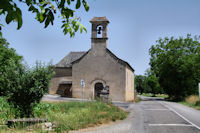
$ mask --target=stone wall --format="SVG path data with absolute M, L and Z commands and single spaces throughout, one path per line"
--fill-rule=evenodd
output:
M 73 73 L 72 80 L 72 97 L 77 98 L 81 98 L 82 96 L 82 89 L 80 84 L 80 80 L 83 79 L 85 82 L 85 87 L 84 89 L 85 93 L 85 98 L 89 99 L 93 99 L 94 97 L 94 87 L 95 83 L 99 82 L 103 83 L 103 86 L 108 85 L 110 90 L 110 94 L 109 96 L 112 100 L 117 101 L 125 101 L 125 81 L 126 71 L 125 66 L 118 63 L 114 58 L 110 56 L 110 54 L 106 52 L 106 44 L 104 41 L 100 40 L 98 43 L 96 40 L 95 44 L 96 45 L 92 44 L 92 48 L 85 57 L 78 61 L 72 65 L 72 75 Z
M 126 101 L 133 101 L 134 99 L 134 73 L 131 69 L 127 67 L 126 70 Z
M 60 83 L 68 81 L 72 81 L 72 68 L 63 68 L 59 67 L 61 68 L 54 68 L 55 74 L 53 78 L 51 79 L 49 89 L 49 94 L 56 94 L 57 91 Z
M 55 73 L 54 77 L 61 77 L 68 76 L 72 76 L 72 68 L 70 67 L 71 68 L 63 67 L 55 67 L 54 69 Z

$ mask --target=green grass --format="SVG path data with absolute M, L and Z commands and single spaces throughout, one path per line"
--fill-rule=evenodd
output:
M 55 129 L 56 132 L 67 132 L 70 130 L 75 130 L 88 127 L 107 122 L 112 121 L 121 120 L 125 119 L 128 114 L 128 113 L 110 104 L 105 104 L 101 102 L 61 102 L 51 103 L 43 102 L 39 104 L 38 105 L 38 106 L 34 108 L 34 113 L 35 117 L 43 118 L 47 118 L 50 122 L 54 123 L 57 125 Z M 6 122 L 8 120 L 6 119 L 14 118 L 14 115 L 8 115 L 8 113 L 5 119 L 3 115 L 1 115 L 1 114 L 7 107 L 5 108 L 1 108 L 0 112 L 0 121 L 3 121 L 2 124 Z M 26 132 L 26 128 L 21 129 L 21 128 L 14 129 L 16 128 L 5 128 L 1 130 L 7 132 Z M 34 127 L 33 125 L 33 130 L 36 132 L 43 132 L 41 128 L 37 125 Z
M 178 103 L 194 108 L 200 110 L 200 100 L 198 95 L 191 95 L 187 97 L 186 97 L 184 101 L 178 102 Z
M 168 98 L 168 95 L 166 94 L 156 94 L 155 97 L 166 98 Z M 142 96 L 153 97 L 153 94 L 149 93 L 143 93 Z
M 200 110 L 200 105 L 191 104 L 184 101 L 180 101 L 182 102 L 177 102 L 186 106 L 187 106 Z

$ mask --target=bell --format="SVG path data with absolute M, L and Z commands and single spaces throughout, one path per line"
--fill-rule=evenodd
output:
M 99 29 L 98 34 L 101 34 L 101 31 Z

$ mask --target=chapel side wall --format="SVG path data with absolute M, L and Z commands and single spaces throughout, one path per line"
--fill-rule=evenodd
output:
M 60 83 L 66 81 L 72 81 L 72 68 L 54 68 L 55 74 L 53 78 L 51 79 L 49 87 L 49 92 L 47 93 L 52 94 L 56 94 L 57 91 Z
M 126 101 L 134 101 L 134 72 L 131 70 L 129 69 L 131 68 L 126 67 Z
M 105 82 L 105 85 L 109 85 L 110 93 L 109 97 L 114 101 L 125 101 L 125 66 L 121 64 L 120 64 L 104 50 L 99 50 L 96 45 L 95 49 L 91 50 L 87 55 L 78 62 L 74 63 L 72 69 L 72 75 L 73 73 L 72 80 L 73 84 L 72 85 L 72 97 L 77 98 L 82 98 L 82 89 L 80 84 L 80 80 L 84 78 L 85 84 L 84 92 L 86 100 L 87 99 L 93 99 L 94 97 L 94 84 L 99 81 Z
M 65 77 L 55 77 L 51 79 L 49 89 L 49 94 L 56 94 L 57 91 L 60 83 L 66 81 L 72 81 L 72 76 L 67 76 Z

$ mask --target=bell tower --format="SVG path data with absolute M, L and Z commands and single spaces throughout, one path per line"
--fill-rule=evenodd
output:
M 105 16 L 103 17 L 95 17 L 90 20 L 90 22 L 92 25 L 91 41 L 92 45 L 92 49 L 100 50 L 102 49 L 106 49 L 107 47 L 107 38 L 108 40 L 107 33 L 107 26 L 109 22 Z

